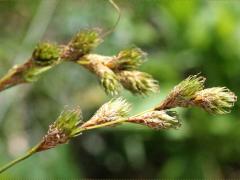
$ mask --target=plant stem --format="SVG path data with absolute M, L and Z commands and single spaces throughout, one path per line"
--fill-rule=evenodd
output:
M 77 134 L 82 132 L 85 131 L 95 129 L 104 127 L 120 123 L 125 122 L 129 119 L 127 118 L 125 119 L 121 119 L 113 121 L 108 122 L 101 124 L 91 126 L 87 127 L 81 127 L 77 130 L 76 134 L 77 132 Z
M 11 71 L 7 73 L 4 77 L 0 79 L 0 91 L 2 91 L 15 85 L 22 83 L 23 81 L 17 73 L 17 70 L 13 69 Z
M 108 31 L 103 34 L 103 37 L 105 37 L 113 32 L 114 30 L 117 26 L 121 18 L 121 11 L 117 4 L 113 1 L 115 0 L 109 0 L 109 3 L 113 6 L 116 11 L 117 11 L 118 15 L 117 19 L 114 25 L 113 24 L 113 28 L 112 26 Z
M 1 79 L 0 77 L 0 91 L 2 91 L 13 86 L 23 83 L 26 83 L 26 81 L 23 77 L 23 72 L 30 68 L 32 65 L 32 63 L 29 59 L 28 61 L 21 65 L 17 66 L 15 66 L 8 71 Z
M 16 159 L 7 164 L 1 168 L 0 169 L 0 174 L 2 173 L 9 168 L 22 161 L 26 159 L 34 154 L 38 152 L 39 149 L 38 149 L 41 144 L 40 142 L 39 144 L 34 147 L 24 155 L 23 156 Z M 104 123 L 102 124 L 95 125 L 87 127 L 81 127 L 73 134 L 80 135 L 78 134 L 84 131 L 100 128 L 112 125 L 121 123 L 126 122 L 130 119 L 128 118 L 124 118 L 126 119 L 121 119 Z M 153 110 L 151 109 L 148 110 L 133 116 L 131 117 L 135 117 L 144 113 Z
M 12 161 L 0 168 L 0 174 L 7 170 L 8 169 L 18 163 L 26 159 L 36 153 L 39 146 L 39 144 L 37 145 L 30 150 L 24 155 Z
M 122 119 L 117 120 L 108 122 L 101 124 L 94 125 L 87 127 L 81 127 L 77 130 L 76 134 L 77 132 L 77 134 L 82 132 L 85 131 L 95 129 L 104 127 L 117 124 L 125 122 L 128 122 L 129 119 L 135 117 L 139 116 L 145 113 L 153 110 L 154 109 L 149 109 L 145 111 L 135 115 L 128 118 Z

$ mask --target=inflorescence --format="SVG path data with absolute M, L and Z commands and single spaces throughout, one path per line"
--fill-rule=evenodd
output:
M 216 114 L 222 114 L 229 113 L 237 99 L 233 92 L 224 87 L 204 88 L 204 84 L 205 78 L 201 76 L 196 75 L 190 76 L 174 87 L 168 96 L 159 105 L 148 110 L 133 116 L 129 116 L 129 113 L 131 106 L 126 100 L 120 97 L 118 98 L 114 98 L 101 106 L 91 118 L 87 121 L 83 121 L 82 113 L 79 107 L 75 108 L 65 109 L 60 115 L 54 123 L 50 125 L 47 133 L 43 138 L 35 152 L 37 152 L 53 148 L 60 144 L 65 144 L 71 139 L 79 135 L 84 131 L 104 127 L 114 127 L 123 123 L 131 123 L 143 125 L 150 128 L 159 130 L 162 129 L 179 128 L 181 125 L 177 112 L 171 109 L 178 107 L 189 107 L 194 106 L 199 107 L 208 112 Z
M 78 32 L 70 41 L 67 45 L 58 45 L 47 42 L 48 43 L 39 43 L 33 51 L 32 55 L 26 63 L 18 66 L 14 66 L 0 81 L 0 91 L 18 84 L 34 82 L 39 79 L 40 75 L 56 66 L 57 65 L 65 61 L 72 62 L 81 65 L 89 70 L 97 76 L 102 86 L 107 94 L 117 95 L 123 87 L 135 94 L 145 95 L 151 92 L 157 92 L 159 88 L 158 82 L 149 74 L 137 70 L 139 66 L 145 62 L 147 54 L 138 48 L 132 48 L 120 51 L 117 55 L 110 56 L 106 56 L 98 54 L 91 54 L 92 50 L 98 46 L 103 41 L 100 29 L 89 29 Z
M 83 120 L 81 109 L 79 107 L 71 108 L 65 108 L 56 120 L 50 125 L 48 130 L 39 143 L 31 149 L 23 156 L 7 164 L 0 169 L 1 173 L 21 161 L 38 152 L 44 151 L 56 147 L 61 144 L 66 144 L 73 138 L 88 130 L 106 127 L 114 127 L 126 123 L 139 124 L 157 130 L 164 129 L 179 128 L 181 125 L 177 112 L 171 109 L 179 107 L 189 108 L 190 107 L 198 107 L 212 114 L 224 114 L 229 113 L 237 100 L 237 96 L 226 87 L 221 87 L 205 88 L 204 85 L 206 78 L 198 75 L 192 75 L 187 78 L 174 87 L 165 99 L 155 107 L 130 117 L 129 113 L 131 105 L 123 98 L 114 98 L 101 106 L 93 116 L 87 121 Z M 147 54 L 139 48 L 131 48 L 123 50 L 115 55 L 109 56 L 91 53 L 94 49 L 103 42 L 103 39 L 111 30 L 104 34 L 100 29 L 87 29 L 77 33 L 66 45 L 59 45 L 47 42 L 41 43 L 37 45 L 28 61 L 21 65 L 12 67 L 0 80 L 0 91 L 1 91 L 19 84 L 37 81 L 43 73 L 51 69 L 65 61 L 74 63 L 82 66 L 87 69 L 98 77 L 100 83 L 107 94 L 116 95 L 124 88 L 128 90 L 134 94 L 145 95 L 159 91 L 159 83 L 150 74 L 137 70 L 146 60 Z M 120 11 L 117 5 L 111 0 L 108 0 L 119 13 L 118 23 L 120 16 Z
M 61 144 L 66 144 L 73 138 L 88 130 L 105 127 L 114 127 L 121 124 L 126 123 L 140 124 L 153 129 L 162 129 L 179 128 L 181 125 L 177 112 L 171 109 L 178 107 L 199 107 L 210 113 L 217 114 L 222 114 L 229 113 L 237 100 L 237 96 L 226 87 L 221 87 L 205 88 L 204 85 L 206 78 L 198 75 L 192 75 L 187 78 L 174 87 L 163 101 L 153 108 L 133 116 L 129 116 L 130 104 L 122 98 L 114 98 L 100 107 L 98 111 L 87 121 L 83 121 L 82 113 L 79 107 L 75 108 L 68 108 L 63 111 L 54 123 L 51 124 L 46 134 L 38 144 L 30 150 L 27 154 L 20 158 L 11 162 L 0 169 L 0 173 L 17 163 L 38 152 L 44 151 L 55 147 Z M 120 51 L 117 55 L 107 56 L 91 53 L 93 49 L 99 45 L 103 40 L 101 36 L 101 32 L 97 29 L 80 31 L 67 45 L 59 45 L 48 43 L 41 43 L 37 45 L 28 61 L 21 65 L 13 67 L 0 81 L 0 91 L 22 83 L 27 83 L 35 81 L 39 79 L 40 75 L 65 61 L 73 62 L 86 68 L 97 76 L 102 86 L 107 94 L 116 95 L 124 88 L 135 94 L 145 95 L 159 91 L 159 83 L 149 74 L 138 70 L 139 66 L 143 64 L 146 60 L 146 53 L 138 48 L 132 48 Z

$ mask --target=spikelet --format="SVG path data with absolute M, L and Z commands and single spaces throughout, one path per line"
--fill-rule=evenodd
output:
M 196 106 L 198 106 L 211 113 L 218 114 L 225 114 L 230 112 L 232 107 L 234 106 L 234 104 L 237 100 L 237 96 L 227 88 L 225 87 L 215 87 L 211 88 L 208 88 L 201 91 L 197 92 L 193 101 Z
M 167 109 L 178 107 L 187 107 L 191 105 L 192 105 L 192 100 L 197 92 L 202 90 L 204 87 L 204 83 L 206 79 L 204 77 L 196 75 L 191 75 L 193 76 L 190 76 L 181 82 L 176 86 L 173 89 L 169 94 L 167 98 L 161 104 L 154 109 L 158 110 Z
M 134 70 L 138 68 L 139 66 L 145 62 L 146 53 L 144 52 L 139 48 L 131 48 L 133 49 L 128 49 L 120 51 L 117 56 L 116 56 L 109 61 L 107 62 L 107 66 L 116 71 L 127 70 Z
M 60 52 L 60 50 L 58 46 L 54 44 L 46 43 L 39 43 L 35 49 L 34 50 L 32 55 L 32 59 L 35 65 L 42 66 L 47 66 L 51 65 L 55 63 L 59 60 Z
M 154 110 L 142 114 L 138 116 L 130 117 L 128 121 L 127 122 L 135 123 L 147 126 L 153 129 L 163 129 L 176 128 L 180 127 L 181 123 L 180 123 L 176 112 L 174 111 L 164 111 L 166 110 L 158 111 L 154 111 Z
M 154 93 L 159 91 L 159 86 L 158 81 L 157 81 L 150 75 L 146 73 L 138 71 L 122 71 L 118 73 L 118 77 L 120 81 L 124 88 L 128 89 L 130 91 L 134 94 L 146 95 L 149 93 Z
M 75 61 L 82 57 L 83 55 L 88 54 L 91 50 L 99 45 L 103 40 L 100 35 L 100 30 L 98 29 L 89 29 L 81 31 L 74 36 L 68 45 L 63 56 L 63 58 L 69 59 L 70 60 Z
M 82 128 L 91 126 L 98 125 L 108 122 L 122 119 L 127 117 L 128 113 L 130 109 L 130 105 L 122 98 L 116 98 L 118 99 L 113 99 L 101 106 L 97 112 L 95 114 L 90 120 L 86 122 L 81 126 Z
M 79 107 L 76 108 L 72 109 L 65 109 L 60 115 L 54 123 L 49 126 L 49 129 L 47 133 L 43 138 L 39 147 L 37 151 L 43 151 L 48 149 L 53 148 L 58 145 L 67 143 L 70 139 L 80 134 L 78 132 L 79 126 L 82 120 L 82 116 L 81 111 Z

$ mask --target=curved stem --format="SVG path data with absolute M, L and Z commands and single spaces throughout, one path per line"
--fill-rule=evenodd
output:
M 117 26 L 121 18 L 121 11 L 117 4 L 113 1 L 115 0 L 109 0 L 109 3 L 114 7 L 118 14 L 117 20 L 116 21 L 114 25 L 112 26 L 114 27 L 112 27 L 103 34 L 102 37 L 106 37 L 108 35 L 112 33 Z
M 0 168 L 0 174 L 2 173 L 11 167 L 20 162 L 26 159 L 31 156 L 35 153 L 36 153 L 39 146 L 40 145 L 37 145 L 30 150 L 24 155 L 12 161 Z

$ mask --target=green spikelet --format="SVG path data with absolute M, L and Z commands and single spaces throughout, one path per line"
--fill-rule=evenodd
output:
M 39 79 L 40 75 L 44 72 L 50 69 L 56 65 L 60 62 L 60 49 L 57 45 L 48 43 L 39 43 L 36 48 L 35 48 L 30 61 L 28 62 L 32 64 L 22 73 L 24 78 L 26 82 L 33 82 Z
M 37 151 L 43 151 L 48 149 L 53 148 L 58 145 L 67 143 L 70 139 L 78 135 L 79 135 L 78 128 L 79 130 L 79 126 L 82 120 L 82 117 L 80 108 L 77 108 L 73 109 L 66 109 L 64 110 L 53 124 L 49 126 L 49 129 L 47 133 L 43 138 L 39 146 Z
M 92 49 L 96 47 L 103 41 L 101 37 L 100 38 L 100 34 L 99 30 L 83 30 L 85 31 L 81 31 L 78 33 L 76 35 L 70 42 L 68 46 L 68 51 L 65 56 L 69 59 L 72 60 L 77 60 L 84 55 L 89 53 Z
M 41 43 L 39 44 L 38 44 L 34 51 L 32 55 L 32 59 L 35 64 L 39 66 L 48 66 L 52 65 L 58 61 L 60 54 L 60 50 L 57 45 L 52 44 L 48 43 Z
M 173 88 L 165 100 L 158 106 L 154 109 L 159 110 L 168 109 L 178 107 L 185 107 L 192 106 L 193 104 L 192 100 L 197 92 L 203 90 L 204 86 L 204 81 L 205 83 L 206 78 L 196 75 L 192 75 L 190 76 L 181 82 Z
M 122 50 L 120 53 L 119 51 L 118 55 L 113 60 L 109 62 L 110 66 L 112 66 L 113 69 L 120 70 L 132 70 L 136 69 L 145 61 L 146 53 L 144 52 L 139 48 L 133 48 L 131 49 Z

